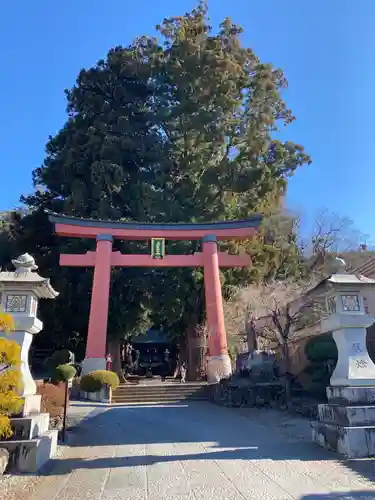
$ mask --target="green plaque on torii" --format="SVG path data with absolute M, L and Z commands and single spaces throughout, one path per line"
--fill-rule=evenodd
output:
M 152 238 L 151 241 L 151 254 L 153 259 L 163 259 L 165 255 L 165 239 L 163 238 Z

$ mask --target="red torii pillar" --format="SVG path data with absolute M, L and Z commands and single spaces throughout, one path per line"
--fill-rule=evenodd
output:
M 87 373 L 94 370 L 105 369 L 106 365 L 105 363 L 107 336 L 107 330 L 109 299 L 111 269 L 112 247 L 113 239 L 111 235 L 98 235 L 96 239 L 96 244 L 95 261 L 93 283 L 88 330 L 85 359 L 85 372 Z
M 207 369 L 207 377 L 209 381 L 218 381 L 231 375 L 232 371 L 231 361 L 228 352 L 224 316 L 222 294 L 220 279 L 220 273 L 218 252 L 216 235 L 208 235 L 203 238 L 204 283 L 205 289 L 206 307 L 208 338 L 208 349 L 209 353 Z

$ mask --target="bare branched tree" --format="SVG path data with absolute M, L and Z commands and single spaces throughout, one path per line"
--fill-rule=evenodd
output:
M 262 256 L 268 252 L 268 262 L 264 259 L 255 261 L 254 265 L 265 267 L 259 273 L 263 278 L 256 284 L 245 289 L 237 290 L 232 295 L 231 299 L 225 303 L 225 313 L 228 335 L 233 336 L 238 335 L 244 337 L 253 328 L 253 324 L 249 318 L 252 314 L 250 305 L 260 296 L 264 297 L 269 294 L 270 299 L 263 306 L 263 311 L 259 311 L 259 304 L 257 304 L 256 318 L 270 316 L 270 300 L 279 305 L 277 309 L 280 313 L 280 303 L 284 307 L 289 302 L 293 302 L 307 290 L 327 275 L 343 269 L 342 260 L 337 259 L 340 251 L 349 250 L 354 248 L 358 249 L 359 234 L 353 228 L 352 223 L 349 219 L 330 214 L 326 211 L 321 211 L 316 218 L 314 227 L 310 233 L 308 239 L 300 238 L 301 228 L 301 217 L 292 213 L 286 213 L 268 218 L 265 224 L 261 243 L 266 248 Z M 260 244 L 256 250 L 262 255 L 262 249 Z M 270 245 L 274 249 L 269 251 Z
M 262 338 L 264 347 L 268 341 L 280 347 L 283 358 L 286 399 L 290 400 L 290 361 L 288 344 L 294 337 L 296 331 L 315 324 L 320 319 L 323 309 L 323 303 L 311 298 L 308 293 L 317 283 L 305 281 L 298 282 L 290 281 L 275 281 L 257 288 L 258 293 L 254 296 L 250 306 L 250 313 L 251 323 L 257 338 L 257 346 Z
M 289 226 L 286 218 L 283 222 L 286 230 L 284 235 L 281 231 L 274 235 L 267 229 L 267 238 L 273 239 L 287 251 L 276 263 L 280 262 L 282 266 L 276 270 L 274 257 L 272 263 L 275 271 L 261 282 L 237 291 L 233 299 L 225 304 L 226 325 L 230 336 L 239 335 L 242 339 L 246 334 L 249 350 L 263 348 L 280 346 L 284 362 L 286 398 L 290 399 L 290 364 L 288 344 L 295 336 L 295 332 L 309 326 L 316 324 L 322 315 L 323 304 L 307 294 L 317 283 L 329 274 L 343 270 L 343 260 L 338 258 L 343 252 L 359 250 L 362 237 L 349 219 L 330 214 L 326 211 L 321 211 L 315 221 L 314 227 L 307 240 L 299 239 L 299 251 L 302 258 L 300 272 L 296 272 L 296 263 L 294 257 L 290 266 L 288 264 L 288 255 L 294 255 L 287 246 L 292 244 L 291 231 L 299 230 L 302 221 L 299 216 L 289 216 Z
M 246 344 L 248 343 L 247 332 L 247 319 L 250 315 L 247 313 L 248 303 L 247 305 L 241 291 L 239 291 L 233 295 L 229 301 L 224 302 L 224 313 L 228 343 L 229 348 L 232 348 L 238 352 L 241 351 L 246 351 Z
M 368 237 L 356 229 L 352 220 L 347 217 L 343 217 L 325 210 L 319 211 L 314 219 L 311 229 L 307 231 L 307 236 L 300 238 L 299 244 L 302 251 L 307 259 L 307 268 L 308 272 L 313 271 L 325 275 L 335 271 L 335 258 L 350 252 L 361 251 L 366 243 Z

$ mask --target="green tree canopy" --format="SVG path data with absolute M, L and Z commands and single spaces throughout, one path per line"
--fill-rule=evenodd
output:
M 205 3 L 201 3 L 197 8 L 183 16 L 165 19 L 158 28 L 160 40 L 146 36 L 140 37 L 127 47 L 115 47 L 93 67 L 81 70 L 74 87 L 66 92 L 68 117 L 64 127 L 47 142 L 45 162 L 32 173 L 37 192 L 23 199 L 32 212 L 23 221 L 19 246 L 34 254 L 44 273 L 51 275 L 61 294 L 51 309 L 43 312 L 47 330 L 66 335 L 75 330 L 83 334 L 87 327 L 92 271 L 83 269 L 59 269 L 58 252 L 88 250 L 88 242 L 56 239 L 42 211 L 46 209 L 83 217 L 150 222 L 159 221 L 179 221 L 190 222 L 244 218 L 283 195 L 288 179 L 298 167 L 310 162 L 302 147 L 290 141 L 282 142 L 277 137 L 278 128 L 289 125 L 295 119 L 281 96 L 288 85 L 282 70 L 260 61 L 252 49 L 240 45 L 241 28 L 226 18 L 215 33 L 209 25 Z M 120 269 L 113 271 L 109 324 L 109 331 L 116 335 L 140 330 L 151 321 L 181 332 L 202 322 L 204 315 L 203 275 L 200 270 L 181 269 L 167 270 Z M 251 279 L 250 272 L 242 270 L 223 272 L 223 282 L 228 285 Z M 115 242 L 115 248 L 124 252 L 149 252 L 148 244 L 133 242 Z M 168 242 L 168 253 L 188 253 L 197 249 L 197 242 Z

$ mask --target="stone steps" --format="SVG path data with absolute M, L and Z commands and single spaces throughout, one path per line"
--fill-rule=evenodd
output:
M 175 383 L 165 384 L 161 383 L 159 384 L 147 384 L 143 385 L 121 384 L 118 389 L 113 392 L 112 399 L 112 403 L 132 403 L 155 402 L 162 402 L 197 401 L 208 401 L 208 388 L 207 384 L 185 384 Z

